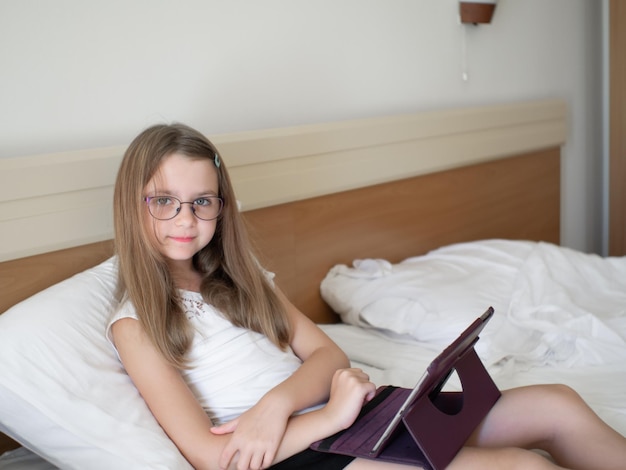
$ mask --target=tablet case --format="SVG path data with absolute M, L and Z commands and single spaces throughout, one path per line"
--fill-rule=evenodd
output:
M 500 397 L 500 393 L 475 351 L 476 336 L 461 352 L 446 363 L 434 365 L 443 367 L 436 372 L 439 379 L 427 394 L 421 396 L 408 408 L 389 441 L 375 454 L 370 453 L 375 444 L 409 394 L 411 389 L 389 386 L 380 387 L 372 400 L 366 404 L 354 424 L 348 429 L 313 444 L 311 448 L 319 451 L 343 454 L 352 456 L 421 466 L 428 470 L 441 470 L 445 468 L 464 444 L 472 432 Z M 455 369 L 462 385 L 462 392 L 441 392 L 442 387 Z

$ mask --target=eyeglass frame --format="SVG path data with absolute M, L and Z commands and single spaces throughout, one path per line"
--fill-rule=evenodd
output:
M 176 197 L 168 195 L 157 195 L 153 196 L 147 196 L 142 199 L 146 204 L 149 213 L 154 219 L 164 221 L 171 220 L 180 214 L 183 204 L 187 204 L 191 205 L 191 210 L 193 215 L 200 220 L 207 221 L 215 220 L 220 216 L 224 206 L 224 199 L 218 196 L 202 196 L 193 201 L 186 202 L 181 200 Z M 174 215 L 168 218 L 164 218 L 156 217 L 152 212 L 150 208 L 150 200 L 159 198 L 168 198 L 178 202 L 178 206 Z M 199 199 L 213 199 L 218 200 L 220 205 L 219 210 L 215 217 L 208 219 L 200 217 L 196 212 L 196 207 L 195 202 Z

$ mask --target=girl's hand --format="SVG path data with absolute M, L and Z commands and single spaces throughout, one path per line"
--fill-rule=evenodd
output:
M 363 404 L 372 399 L 376 391 L 376 386 L 369 380 L 369 376 L 360 369 L 353 368 L 349 369 L 339 369 L 334 374 L 331 386 L 330 398 L 325 408 L 328 412 L 329 417 L 335 421 L 339 431 L 347 428 L 353 424 L 361 410 Z
M 243 470 L 268 468 L 272 463 L 285 432 L 289 415 L 285 416 L 284 407 L 271 405 L 261 399 L 259 403 L 233 421 L 211 428 L 211 432 L 215 434 L 225 434 L 232 433 L 231 439 L 220 456 L 219 464 L 221 469 L 231 468 L 228 466 L 236 459 L 236 470 Z

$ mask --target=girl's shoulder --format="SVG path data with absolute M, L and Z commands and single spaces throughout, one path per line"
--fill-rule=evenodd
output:
M 138 319 L 137 313 L 135 308 L 133 304 L 128 298 L 124 298 L 113 311 L 110 317 L 108 322 L 107 329 L 109 329 L 112 324 L 119 320 L 123 318 L 131 318 Z
M 106 326 L 106 336 L 109 341 L 115 349 L 115 344 L 113 339 L 112 330 L 112 325 L 119 320 L 126 318 L 132 318 L 138 321 L 138 318 L 135 307 L 129 299 L 127 297 L 121 301 L 116 309 L 112 313 Z

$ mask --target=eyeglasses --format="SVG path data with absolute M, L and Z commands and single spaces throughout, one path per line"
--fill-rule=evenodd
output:
M 158 220 L 169 220 L 175 217 L 179 214 L 183 204 L 190 204 L 192 212 L 197 218 L 205 221 L 212 220 L 218 217 L 221 212 L 223 205 L 223 200 L 216 196 L 207 196 L 201 197 L 189 202 L 184 202 L 172 196 L 156 195 L 158 196 L 146 197 L 144 198 L 151 216 Z

